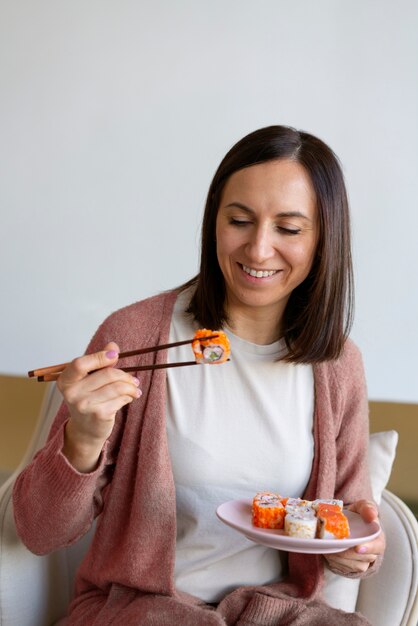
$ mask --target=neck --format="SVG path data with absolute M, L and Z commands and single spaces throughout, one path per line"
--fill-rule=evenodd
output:
M 261 307 L 260 308 L 242 309 L 243 308 L 236 309 L 232 306 L 227 306 L 228 323 L 234 334 L 247 341 L 260 345 L 268 345 L 280 339 L 281 335 L 281 328 L 280 321 L 281 317 L 278 319 L 277 311 L 265 310 Z

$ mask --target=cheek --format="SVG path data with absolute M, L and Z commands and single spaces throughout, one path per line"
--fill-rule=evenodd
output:
M 227 256 L 231 254 L 239 247 L 240 243 L 239 239 L 239 235 L 226 228 L 219 226 L 216 230 L 216 245 L 218 257 L 221 256 Z
M 222 273 L 224 277 L 228 276 L 231 272 L 231 256 L 229 251 L 222 242 L 217 241 L 217 245 L 216 250 L 218 263 Z
M 218 256 L 223 253 L 223 251 L 225 248 L 225 229 L 223 228 L 221 223 L 217 220 L 215 232 L 216 244 L 216 248 Z
M 228 243 L 224 236 L 224 232 L 220 229 L 217 228 L 216 233 L 216 253 L 219 265 L 223 273 L 225 272 L 227 261 L 229 254 Z
M 306 253 L 305 257 L 306 271 L 306 275 L 309 273 L 312 267 L 315 258 L 317 246 L 316 243 L 315 243 L 310 246 L 308 251 Z
M 316 247 L 315 243 L 308 244 L 304 244 L 296 245 L 290 248 L 284 253 L 287 257 L 288 261 L 293 267 L 294 269 L 298 269 L 302 272 L 308 273 L 312 266 L 315 254 Z

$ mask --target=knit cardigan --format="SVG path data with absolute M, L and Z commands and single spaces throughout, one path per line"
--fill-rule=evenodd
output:
M 17 479 L 14 489 L 14 514 L 18 533 L 30 550 L 37 554 L 44 554 L 75 542 L 87 532 L 96 516 L 97 524 L 93 540 L 77 574 L 74 595 L 65 624 L 69 626 L 103 626 L 114 624 L 156 626 L 213 626 L 217 625 L 264 626 L 283 624 L 318 626 L 369 624 L 359 613 L 350 614 L 331 608 L 321 601 L 320 592 L 323 576 L 322 556 L 289 553 L 289 576 L 285 581 L 258 587 L 241 587 L 226 595 L 216 608 L 175 589 L 174 576 L 176 533 L 175 489 L 166 434 L 166 372 L 161 370 L 138 372 L 143 396 L 119 411 L 111 436 L 104 445 L 98 467 L 91 473 L 83 474 L 76 471 L 62 454 L 64 425 L 69 415 L 64 403 L 57 414 L 45 446 Z M 314 366 L 315 405 L 314 414 L 314 456 L 311 475 L 304 497 L 308 499 L 337 497 L 349 502 L 372 497 L 367 462 L 368 420 L 367 397 L 360 353 L 351 341 L 347 341 L 341 358 Z M 101 325 L 89 345 L 88 352 L 100 351 L 109 340 L 116 341 L 122 351 L 137 347 L 167 343 L 176 291 L 170 291 L 129 306 L 114 313 Z M 168 355 L 164 351 L 125 360 L 124 365 L 164 363 Z

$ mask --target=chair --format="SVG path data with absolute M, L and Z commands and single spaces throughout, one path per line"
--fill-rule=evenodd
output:
M 47 556 L 37 556 L 28 551 L 16 535 L 13 516 L 11 496 L 15 478 L 45 441 L 52 421 L 61 400 L 55 385 L 51 384 L 47 389 L 36 429 L 26 454 L 19 467 L 0 488 L 0 626 L 53 626 L 64 616 L 70 599 L 75 571 L 91 540 L 93 529 L 76 544 L 70 547 L 61 549 Z M 359 610 L 375 626 L 417 626 L 418 612 L 417 586 L 418 582 L 418 523 L 410 510 L 399 498 L 384 488 L 388 480 L 396 448 L 397 434 L 393 431 L 372 435 L 370 440 L 372 480 L 375 500 L 380 501 L 382 522 L 387 535 L 387 549 L 385 559 L 377 575 L 361 581 L 343 578 L 327 572 L 325 596 L 330 604 L 346 610 Z

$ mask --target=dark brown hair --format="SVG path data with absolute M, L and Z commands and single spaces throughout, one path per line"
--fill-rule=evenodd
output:
M 284 126 L 270 126 L 250 133 L 233 146 L 219 165 L 209 189 L 202 223 L 200 269 L 199 274 L 182 287 L 196 286 L 188 310 L 201 325 L 210 329 L 219 329 L 227 320 L 225 305 L 225 283 L 217 258 L 215 235 L 216 219 L 222 193 L 227 180 L 234 172 L 253 165 L 279 159 L 290 159 L 302 164 L 309 175 L 315 191 L 319 222 L 319 236 L 312 268 L 307 278 L 291 293 L 281 323 L 281 327 L 288 351 L 285 360 L 296 363 L 314 363 L 338 357 L 351 327 L 353 311 L 353 277 L 351 253 L 349 208 L 343 175 L 339 161 L 334 153 L 323 141 L 308 133 Z

